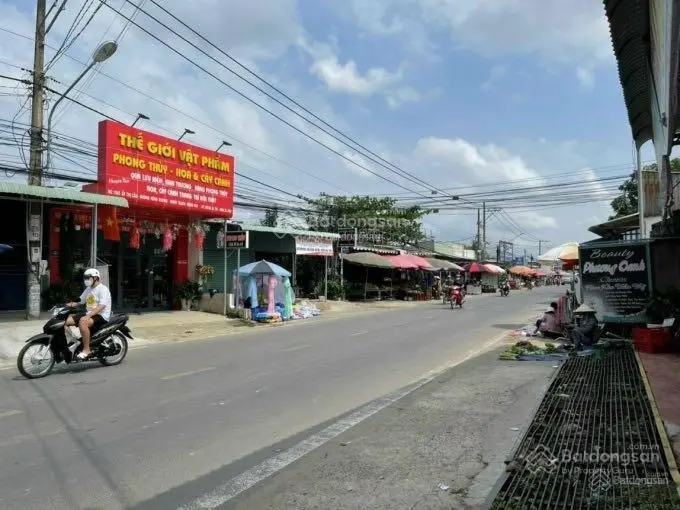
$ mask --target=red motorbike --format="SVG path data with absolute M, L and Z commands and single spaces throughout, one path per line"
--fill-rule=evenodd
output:
M 451 291 L 451 297 L 450 299 L 451 309 L 455 309 L 456 306 L 462 309 L 463 305 L 464 299 L 463 293 L 460 287 L 454 286 Z

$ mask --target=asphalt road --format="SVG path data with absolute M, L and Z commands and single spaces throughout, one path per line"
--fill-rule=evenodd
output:
M 312 436 L 318 441 L 320 429 L 337 426 L 339 416 L 387 394 L 399 396 L 400 389 L 477 351 L 490 340 L 523 323 L 563 289 L 550 288 L 513 293 L 508 299 L 495 296 L 471 298 L 465 309 L 453 311 L 439 303 L 331 319 L 312 320 L 279 328 L 265 328 L 227 337 L 131 350 L 124 365 L 108 368 L 93 364 L 85 368 L 58 371 L 43 380 L 26 381 L 13 370 L 0 371 L 0 506 L 5 510 L 157 508 L 166 510 L 184 506 L 238 475 L 243 490 L 259 480 L 251 468 Z M 350 421 L 363 419 L 351 414 Z

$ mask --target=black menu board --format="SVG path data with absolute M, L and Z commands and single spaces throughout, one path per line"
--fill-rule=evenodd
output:
M 622 322 L 639 320 L 638 314 L 645 309 L 650 295 L 651 279 L 649 248 L 648 243 L 601 244 L 583 245 L 579 248 L 580 258 L 581 288 L 584 302 L 594 307 L 599 317 Z

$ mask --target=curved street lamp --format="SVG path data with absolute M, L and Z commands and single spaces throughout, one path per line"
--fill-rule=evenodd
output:
M 116 51 L 119 45 L 114 41 L 109 41 L 100 45 L 95 51 L 89 64 L 64 92 L 62 93 L 52 107 L 48 116 L 47 129 L 47 145 L 46 150 L 47 154 L 46 163 L 46 169 L 49 170 L 51 161 L 51 157 L 52 119 L 55 111 L 58 106 L 68 94 L 94 66 L 110 58 Z

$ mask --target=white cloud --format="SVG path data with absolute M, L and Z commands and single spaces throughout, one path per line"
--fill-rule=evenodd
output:
M 484 145 L 478 147 L 460 138 L 452 139 L 429 137 L 418 140 L 416 149 L 417 153 L 426 158 L 434 165 L 449 169 L 457 167 L 465 173 L 461 175 L 450 175 L 450 178 L 457 180 L 463 178 L 473 182 L 489 182 L 539 178 L 538 173 L 527 166 L 521 158 L 510 153 L 501 147 L 491 144 Z
M 354 60 L 349 60 L 342 64 L 331 45 L 320 43 L 308 43 L 301 41 L 300 46 L 307 51 L 313 60 L 310 70 L 315 76 L 324 82 L 331 91 L 355 95 L 370 96 L 384 89 L 401 78 L 401 72 L 391 72 L 384 68 L 378 67 L 373 67 L 362 73 Z
M 412 103 L 419 102 L 422 98 L 420 93 L 415 89 L 411 87 L 403 87 L 388 93 L 386 98 L 389 108 L 396 109 L 407 103 Z
M 601 2 L 593 2 L 589 0 L 575 0 L 569 3 L 558 0 L 479 0 L 466 2 L 458 0 L 405 0 L 397 4 L 388 0 L 374 0 L 370 2 L 355 0 L 353 4 L 357 24 L 368 32 L 380 37 L 392 37 L 410 47 L 410 35 L 427 40 L 418 44 L 427 52 L 432 52 L 432 47 L 442 47 L 441 43 L 435 44 L 437 31 L 445 31 L 454 42 L 458 49 L 465 49 L 490 58 L 524 55 L 540 59 L 543 63 L 586 68 L 613 64 L 614 60 L 607 23 Z
M 462 2 L 455 0 L 418 0 L 429 22 L 446 24 L 457 41 L 469 48 L 487 54 L 502 55 L 523 53 L 537 55 L 555 62 L 578 62 L 584 60 L 612 61 L 612 53 L 604 11 L 601 3 L 594 3 L 589 0 L 576 0 L 568 4 L 557 0 L 481 0 L 474 2 Z

